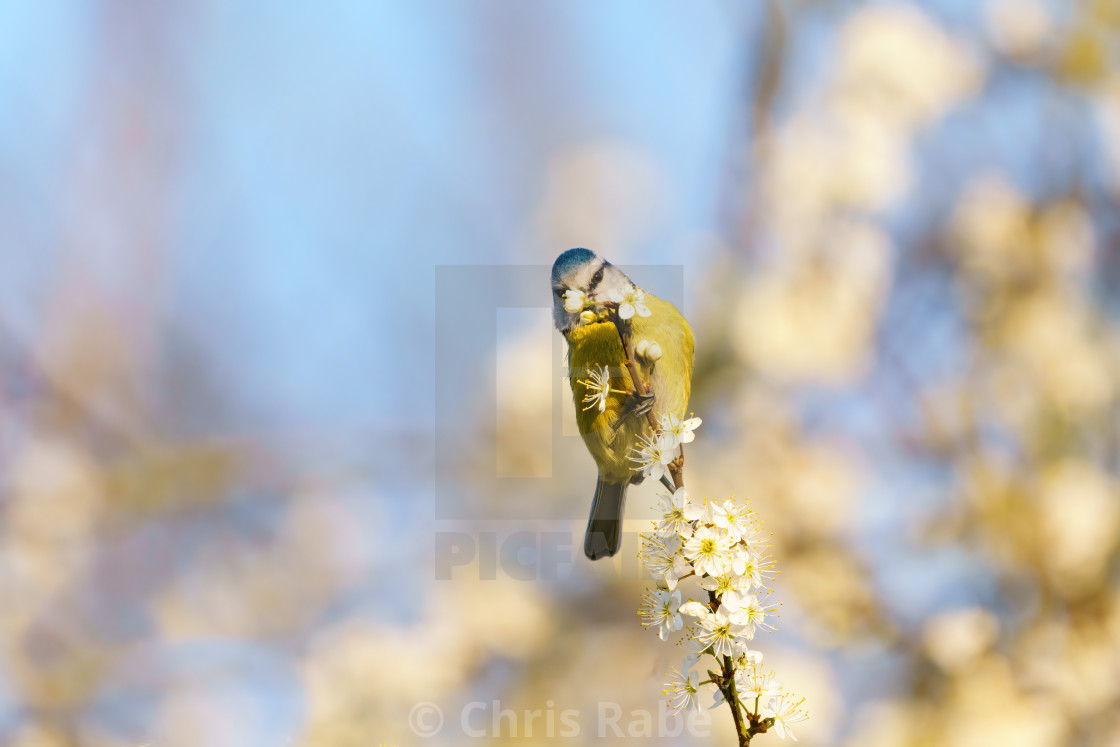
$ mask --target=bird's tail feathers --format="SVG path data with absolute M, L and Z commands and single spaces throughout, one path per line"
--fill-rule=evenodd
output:
M 588 558 L 592 560 L 615 555 L 619 550 L 621 543 L 621 521 L 627 484 L 623 483 L 608 483 L 598 478 L 585 538 L 584 551 Z

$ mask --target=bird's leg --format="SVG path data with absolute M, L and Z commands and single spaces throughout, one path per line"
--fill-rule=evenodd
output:
M 669 490 L 674 493 L 677 489 L 677 487 L 669 477 L 662 475 L 660 479 L 661 483 Z
M 631 352 L 631 325 L 629 321 L 620 319 L 617 314 L 617 306 L 609 305 L 608 311 L 618 333 L 624 354 L 624 366 L 631 379 L 634 389 L 623 404 L 612 426 L 617 429 L 629 415 L 646 416 L 651 428 L 656 432 L 658 425 L 652 411 L 654 397 L 651 387 L 642 379 Z M 652 365 L 649 372 L 652 374 Z
M 613 423 L 615 429 L 627 418 L 632 415 L 642 416 L 647 414 L 652 408 L 654 401 L 654 395 L 651 393 L 646 393 L 630 392 L 621 407 Z

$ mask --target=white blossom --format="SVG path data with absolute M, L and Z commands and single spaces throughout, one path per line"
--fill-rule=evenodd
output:
M 670 590 L 674 590 L 681 579 L 695 572 L 694 568 L 679 554 L 675 554 L 672 559 L 672 563 L 669 568 L 665 571 L 664 578 L 665 584 Z
M 697 601 L 691 600 L 679 607 L 679 611 L 684 614 L 701 619 L 707 616 L 710 612 L 709 606 Z
M 684 668 L 692 668 L 700 659 L 704 655 L 704 651 L 707 649 L 707 645 L 695 638 L 689 638 L 680 645 L 688 652 L 684 659 Z M 682 605 L 682 613 L 686 605 Z M 696 604 L 693 601 L 688 604 Z
M 679 534 L 686 538 L 692 534 L 692 525 L 690 520 L 686 517 L 685 513 L 690 497 L 687 491 L 683 488 L 679 488 L 671 496 L 667 494 L 661 494 L 659 500 L 659 509 L 663 515 L 663 519 L 657 526 L 657 532 L 663 536 Z
M 644 534 L 640 536 L 643 541 L 641 555 L 644 565 L 659 584 L 664 583 L 665 575 L 674 567 L 677 558 L 680 558 L 679 551 L 682 545 L 680 538 L 676 535 L 665 537 L 655 534 L 650 535 Z
M 761 704 L 768 704 L 772 699 L 780 694 L 782 688 L 781 684 L 774 680 L 774 671 L 764 673 L 754 673 L 748 677 L 743 677 L 743 683 L 740 687 L 740 692 L 744 697 L 744 702 L 758 702 L 761 710 Z
M 730 525 L 730 519 L 727 514 L 727 508 L 706 498 L 701 502 L 691 502 L 686 509 L 685 515 L 689 520 L 698 522 L 703 525 L 713 525 L 720 529 L 726 530 Z M 732 537 L 727 536 L 729 543 Z
M 714 612 L 706 615 L 701 621 L 701 630 L 696 634 L 697 639 L 711 647 L 716 656 L 730 656 L 734 653 L 733 644 L 734 640 L 742 633 L 742 626 L 731 622 L 726 611 L 721 607 Z
M 694 500 L 683 487 L 670 494 L 659 494 L 660 519 L 652 533 L 644 535 L 641 557 L 662 590 L 645 594 L 640 612 L 645 626 L 656 627 L 661 638 L 684 627 L 682 617 L 692 618 L 684 644 L 687 652 L 680 672 L 670 673 L 665 692 L 672 695 L 675 709 L 695 708 L 699 678 L 689 671 L 705 655 L 730 658 L 740 704 L 749 712 L 773 721 L 773 731 L 796 740 L 789 726 L 808 717 L 801 708 L 804 699 L 793 702 L 774 679 L 774 672 L 761 672 L 763 654 L 749 647 L 758 629 L 774 630 L 768 621 L 777 608 L 765 605 L 757 592 L 776 571 L 758 539 L 752 510 L 728 500 Z M 668 431 L 643 440 L 639 464 L 649 475 L 672 460 L 672 450 L 665 447 L 678 437 Z M 678 582 L 686 576 L 695 574 L 709 601 L 689 600 L 682 603 Z M 714 694 L 714 707 L 726 702 L 721 690 Z
M 701 526 L 695 532 L 684 544 L 683 552 L 685 557 L 692 563 L 698 574 L 706 574 L 712 576 L 722 575 L 730 566 L 730 541 L 726 534 L 707 526 Z
M 592 368 L 589 373 L 590 379 L 577 381 L 587 388 L 588 392 L 582 401 L 588 404 L 582 409 L 585 411 L 597 406 L 600 413 L 605 411 L 608 396 L 611 392 L 622 394 L 626 392 L 610 388 L 610 373 L 607 365 L 600 368 Z
M 752 671 L 757 673 L 758 667 L 760 667 L 763 660 L 763 654 L 759 651 L 749 649 L 744 646 L 742 651 L 737 653 L 736 658 L 739 666 L 743 668 L 750 667 Z M 741 642 L 743 639 L 737 639 L 737 642 Z
M 744 578 L 754 587 L 762 587 L 765 583 L 765 576 L 772 576 L 775 572 L 773 563 L 759 552 L 747 546 L 741 544 L 733 547 L 732 558 L 732 568 L 734 573 Z
M 755 594 L 739 592 L 730 592 L 721 599 L 721 605 L 727 609 L 729 617 L 736 623 L 743 626 L 745 638 L 752 639 L 758 626 L 771 631 L 773 626 L 765 622 L 767 616 L 774 609 L 762 606 Z
M 586 296 L 582 291 L 574 289 L 567 289 L 564 294 L 564 307 L 567 312 L 574 313 L 582 310 L 586 304 Z
M 744 635 L 740 635 L 733 643 L 733 655 L 737 660 L 742 659 L 749 663 L 752 657 L 757 657 L 760 663 L 762 656 L 761 652 L 750 649 L 750 639 Z
M 607 297 L 613 302 L 619 304 L 618 313 L 620 319 L 626 320 L 631 318 L 636 314 L 642 317 L 647 317 L 651 315 L 651 311 L 645 303 L 644 291 L 630 284 L 625 287 L 611 289 Z
M 717 576 L 705 576 L 700 579 L 700 583 L 701 587 L 708 591 L 713 592 L 718 598 L 729 592 L 748 591 L 751 587 L 749 580 L 737 575 L 732 572 L 726 572 Z
M 729 512 L 729 517 L 730 523 L 728 528 L 730 533 L 737 539 L 749 543 L 753 535 L 754 528 L 751 522 L 753 512 L 738 508 L 732 512 Z
M 642 534 L 643 546 L 641 554 L 644 564 L 658 585 L 671 591 L 675 590 L 680 579 L 694 573 L 694 569 L 679 552 L 682 542 L 679 536 L 674 534 L 666 537 L 657 534 L 649 535 Z
M 668 680 L 664 684 L 663 693 L 670 696 L 669 705 L 677 712 L 687 709 L 696 711 L 699 707 L 698 698 L 699 676 L 697 672 L 689 670 L 695 662 L 690 662 L 686 656 L 680 669 L 672 669 L 668 674 Z
M 637 471 L 641 471 L 644 477 L 659 480 L 663 477 L 670 478 L 668 466 L 676 457 L 676 445 L 656 433 L 647 438 L 640 439 L 640 445 L 634 449 L 638 456 L 630 456 L 631 461 L 638 463 L 633 469 Z
M 643 626 L 657 628 L 659 638 L 664 641 L 670 633 L 681 629 L 683 622 L 679 610 L 681 600 L 680 591 L 667 592 L 663 591 L 647 592 L 643 598 L 643 605 L 639 610 Z
M 809 717 L 801 708 L 804 698 L 794 701 L 792 696 L 786 692 L 772 699 L 768 705 L 762 709 L 760 715 L 774 720 L 774 729 L 780 738 L 784 739 L 787 735 L 796 742 L 797 740 L 790 728 L 790 724 L 805 721 Z
M 669 414 L 661 415 L 659 422 L 659 428 L 662 433 L 668 433 L 673 435 L 679 443 L 683 444 L 692 442 L 695 438 L 693 431 L 703 422 L 700 418 L 696 417 L 681 420 L 675 415 Z

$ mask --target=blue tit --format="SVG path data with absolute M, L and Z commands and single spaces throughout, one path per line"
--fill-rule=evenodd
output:
M 555 325 L 568 342 L 568 366 L 579 431 L 598 468 L 598 477 L 585 537 L 584 552 L 592 560 L 616 554 L 621 544 L 621 522 L 627 486 L 643 480 L 632 459 L 641 439 L 653 436 L 646 411 L 651 407 L 648 399 L 636 408 L 632 394 L 635 390 L 626 366 L 620 335 L 612 322 L 586 318 L 565 308 L 565 293 L 570 290 L 582 291 L 589 303 L 606 303 L 612 291 L 630 288 L 630 278 L 618 268 L 588 249 L 576 248 L 563 252 L 556 260 L 551 271 Z M 631 317 L 631 338 L 634 345 L 644 339 L 658 342 L 663 356 L 655 363 L 649 380 L 653 414 L 658 422 L 665 414 L 684 419 L 689 400 L 694 351 L 693 335 L 685 318 L 672 304 L 646 292 L 644 301 L 651 315 Z M 599 402 L 591 395 L 592 405 L 588 405 L 590 373 L 606 366 L 609 372 L 610 391 Z

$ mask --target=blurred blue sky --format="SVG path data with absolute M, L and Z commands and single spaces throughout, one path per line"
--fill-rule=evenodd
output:
M 0 313 L 31 340 L 59 267 L 76 251 L 96 256 L 109 278 L 136 258 L 103 242 L 100 253 L 69 234 L 89 224 L 76 204 L 74 179 L 86 173 L 85 190 L 108 189 L 123 151 L 107 107 L 126 101 L 140 122 L 126 136 L 155 138 L 167 165 L 151 185 L 169 216 L 159 229 L 165 323 L 188 334 L 238 404 L 223 427 L 328 428 L 431 419 L 431 398 L 400 397 L 402 390 L 430 391 L 433 268 L 436 264 L 547 263 L 564 247 L 528 242 L 527 224 L 545 189 L 550 162 L 573 147 L 588 143 L 626 143 L 650 154 L 671 192 L 640 261 L 682 263 L 675 238 L 712 229 L 744 79 L 744 40 L 752 13 L 723 2 L 692 7 L 625 2 L 588 10 L 586 4 L 473 4 L 455 9 L 428 3 L 353 2 L 322 6 L 191 3 L 132 19 L 124 4 L 8 4 L 0 10 L 0 128 L 0 194 L 9 206 L 0 258 Z M 136 69 L 148 57 L 127 50 L 146 43 L 162 48 L 154 70 Z M 120 212 L 118 238 L 128 240 L 128 207 L 108 201 L 100 209 Z

